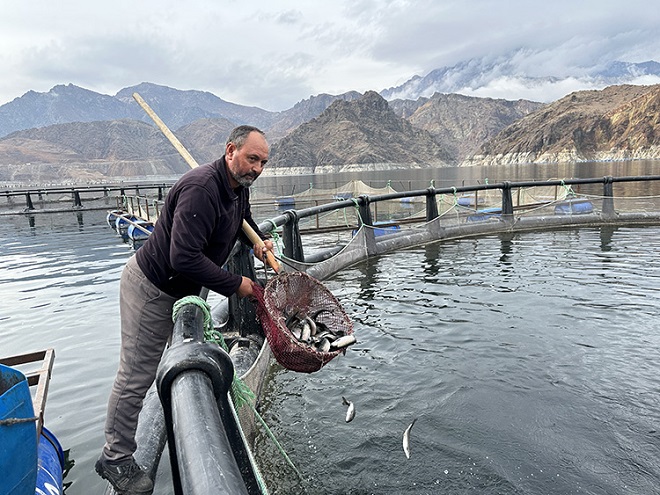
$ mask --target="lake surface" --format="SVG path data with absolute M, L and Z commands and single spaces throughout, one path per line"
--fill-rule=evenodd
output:
M 359 343 L 315 374 L 295 374 L 273 365 L 261 413 L 303 476 L 301 482 L 265 436 L 259 437 L 259 462 L 273 493 L 327 493 L 634 494 L 656 493 L 660 475 L 660 380 L 658 376 L 660 269 L 660 227 L 587 229 L 488 237 L 433 244 L 372 259 L 344 271 L 325 283 L 338 297 L 354 323 Z M 68 454 L 67 495 L 101 493 L 105 485 L 92 469 L 101 447 L 106 403 L 117 364 L 119 345 L 118 287 L 121 268 L 133 251 L 105 224 L 105 211 L 1 217 L 0 228 L 0 356 L 55 347 L 56 357 L 46 411 L 46 425 L 56 434 Z M 402 431 L 416 418 L 411 435 L 411 459 L 406 459 L 401 446 Z M 356 404 L 354 421 L 346 423 L 342 395 Z M 657 175 L 657 163 L 647 168 L 613 175 Z M 171 494 L 170 488 L 160 485 L 156 493 Z M 608 175 L 601 169 L 586 176 Z
M 551 494 L 656 494 L 660 476 L 660 407 L 658 370 L 660 271 L 660 228 L 606 230 L 589 229 L 496 236 L 431 245 L 387 255 L 343 271 L 326 285 L 338 296 L 354 322 L 359 343 L 314 375 L 277 372 L 270 383 L 265 416 L 306 481 L 299 483 L 267 439 L 262 437 L 259 458 L 269 474 L 275 473 L 278 493 Z M 411 458 L 407 460 L 402 449 L 402 433 L 417 418 L 411 433 Z M 354 402 L 357 412 L 354 421 L 345 424 L 342 395 Z

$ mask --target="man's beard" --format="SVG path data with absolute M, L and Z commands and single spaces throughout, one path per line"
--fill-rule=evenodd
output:
M 246 188 L 248 188 L 251 186 L 258 176 L 254 174 L 250 173 L 242 175 L 237 175 L 234 171 L 230 170 L 230 173 L 233 179 L 240 185 Z

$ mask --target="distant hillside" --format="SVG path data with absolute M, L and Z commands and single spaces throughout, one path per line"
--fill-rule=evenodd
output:
M 353 101 L 336 101 L 318 117 L 302 125 L 273 146 L 269 167 L 273 173 L 318 173 L 322 171 L 344 171 L 359 163 L 358 169 L 398 168 L 414 166 L 429 167 L 447 165 L 448 156 L 426 131 L 414 128 L 409 122 L 395 115 L 383 98 L 373 91 L 368 91 L 360 99 Z
M 35 183 L 68 180 L 97 180 L 109 177 L 132 177 L 180 174 L 189 168 L 158 129 L 146 123 L 132 120 L 63 124 L 13 133 L 0 141 L 0 181 L 27 181 Z
M 235 124 L 225 119 L 201 119 L 193 122 L 176 130 L 176 136 L 199 164 L 212 161 L 220 157 L 224 152 L 226 140 L 235 126 Z
M 448 154 L 450 161 L 457 163 L 477 152 L 483 143 L 496 135 L 506 127 L 544 106 L 544 104 L 525 100 L 511 101 L 499 99 L 469 97 L 456 94 L 442 94 L 438 93 L 429 98 L 421 98 L 415 102 L 408 100 L 398 100 L 389 103 L 395 112 L 410 122 L 414 127 L 428 131 Z
M 660 128 L 659 103 L 660 86 L 627 86 L 608 87 L 604 90 L 576 92 L 551 104 L 543 104 L 522 100 L 512 101 L 439 94 L 416 100 L 395 100 L 389 103 L 375 92 L 314 97 L 298 104 L 282 126 L 291 126 L 286 136 L 272 144 L 269 173 L 289 174 L 349 170 L 400 169 L 454 165 L 508 164 L 644 158 L 660 158 L 658 133 Z M 76 122 L 18 131 L 0 139 L 0 181 L 44 182 L 100 180 L 110 178 L 158 175 L 178 175 L 187 170 L 187 165 L 157 128 L 150 123 L 132 119 L 110 121 Z M 221 118 L 202 118 L 172 130 L 200 164 L 222 156 L 225 141 L 236 122 Z M 310 115 L 314 117 L 296 127 L 294 122 Z M 169 117 L 175 119 L 186 113 L 173 111 Z
M 274 142 L 284 137 L 302 124 L 311 120 L 319 115 L 324 111 L 336 100 L 353 101 L 363 96 L 359 92 L 353 91 L 344 94 L 333 96 L 334 95 L 323 94 L 303 100 L 287 111 L 281 112 L 275 122 L 271 125 L 264 129 L 270 141 Z
M 660 158 L 660 85 L 648 86 L 623 85 L 609 87 L 601 91 L 582 91 L 573 93 L 514 123 L 481 147 L 480 153 L 463 163 L 467 165 L 482 164 L 539 163 L 552 162 Z

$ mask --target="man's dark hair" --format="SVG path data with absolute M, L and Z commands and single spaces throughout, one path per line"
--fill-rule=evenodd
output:
M 252 132 L 257 132 L 265 137 L 264 132 L 257 128 L 253 126 L 245 125 L 241 125 L 232 130 L 232 131 L 227 139 L 226 144 L 233 143 L 238 150 L 242 147 L 248 136 Z

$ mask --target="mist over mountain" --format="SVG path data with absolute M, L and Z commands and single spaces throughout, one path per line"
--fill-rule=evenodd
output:
M 568 74 L 534 74 L 534 68 L 521 66 L 516 53 L 493 60 L 489 58 L 473 59 L 455 65 L 434 70 L 424 76 L 414 76 L 401 85 L 383 90 L 379 93 L 388 100 L 401 99 L 415 100 L 420 97 L 430 97 L 436 93 L 456 93 L 469 96 L 498 97 L 502 94 L 510 95 L 513 91 L 519 98 L 548 103 L 576 90 L 601 89 L 611 85 L 632 84 L 651 84 L 660 83 L 660 63 L 653 61 L 638 63 L 615 61 L 593 67 L 577 69 Z

